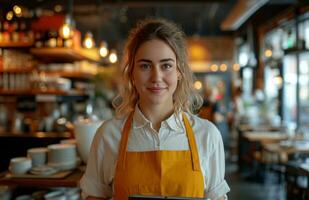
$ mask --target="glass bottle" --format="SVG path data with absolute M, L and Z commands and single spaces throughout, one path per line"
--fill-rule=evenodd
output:
M 3 42 L 10 42 L 11 38 L 10 40 L 10 36 L 9 29 L 10 25 L 8 21 L 4 21 L 3 26 Z
M 2 26 L 2 22 L 0 20 L 0 42 L 3 42 L 3 34 L 2 31 L 3 33 Z

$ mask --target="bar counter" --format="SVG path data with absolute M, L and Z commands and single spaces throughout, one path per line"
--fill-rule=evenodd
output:
M 83 172 L 79 169 L 75 169 L 72 173 L 63 178 L 16 178 L 6 177 L 7 171 L 1 173 L 0 176 L 0 185 L 15 186 L 21 186 L 42 187 L 77 187 L 79 186 L 79 182 L 83 174 Z

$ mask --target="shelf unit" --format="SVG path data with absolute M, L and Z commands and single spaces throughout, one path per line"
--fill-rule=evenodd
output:
M 8 69 L 0 68 L 0 73 L 29 73 L 31 72 L 36 68 L 32 67 L 27 67 L 25 68 L 10 68 Z
M 48 89 L 48 90 L 30 89 L 25 89 L 27 90 L 21 89 L 0 89 L 0 95 L 38 95 L 42 94 L 51 95 L 55 95 L 70 96 L 75 95 L 82 96 L 86 95 L 86 94 L 82 92 L 77 90 L 73 90 L 65 91 Z
M 31 48 L 30 51 L 32 54 L 40 58 L 40 59 L 57 61 L 61 61 L 72 62 L 77 61 L 86 60 L 94 62 L 98 62 L 99 60 L 99 55 L 97 50 L 95 49 L 82 49 L 62 48 Z
M 33 42 L 0 42 L 0 48 L 12 48 L 17 47 L 15 48 L 24 47 L 31 47 L 33 46 Z
M 95 74 L 86 72 L 72 71 L 49 71 L 45 72 L 45 75 L 48 76 L 58 76 L 66 78 L 70 78 L 87 79 L 92 79 Z

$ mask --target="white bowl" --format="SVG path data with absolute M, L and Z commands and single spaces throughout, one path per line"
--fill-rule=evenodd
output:
M 57 163 L 53 163 L 49 162 L 47 165 L 53 168 L 56 168 L 58 170 L 68 170 L 75 169 L 77 165 L 78 161 L 77 163 L 77 160 L 68 162 Z
M 15 157 L 17 158 L 12 158 L 10 161 L 9 169 L 12 174 L 24 174 L 28 172 L 31 168 L 32 166 L 32 162 L 30 158 L 24 157 Z
M 51 163 L 56 164 L 69 163 L 76 162 L 76 145 L 70 144 L 52 144 L 54 145 L 50 145 L 46 148 L 48 148 L 48 164 Z

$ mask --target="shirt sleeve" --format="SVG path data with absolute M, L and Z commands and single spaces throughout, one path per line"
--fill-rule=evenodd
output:
M 213 150 L 210 155 L 208 160 L 206 161 L 207 166 L 206 169 L 209 173 L 205 173 L 205 180 L 208 179 L 206 183 L 205 195 L 206 197 L 211 199 L 212 200 L 216 200 L 221 197 L 225 197 L 226 200 L 227 198 L 226 194 L 230 191 L 230 189 L 224 177 L 225 175 L 225 159 L 224 148 L 222 140 L 220 133 L 216 128 L 214 132 L 215 133 L 217 133 L 214 142 L 212 146 L 213 146 Z
M 86 170 L 80 182 L 80 186 L 82 190 L 82 195 L 84 199 L 88 196 L 91 196 L 104 198 L 108 198 L 112 197 L 113 193 L 112 186 L 112 181 L 113 177 L 110 175 L 114 174 L 113 160 L 111 160 L 111 156 L 106 156 L 113 153 L 109 152 L 108 151 L 107 145 L 104 141 L 104 135 L 103 137 L 104 131 L 104 123 L 97 131 L 92 143 L 89 156 L 88 158 Z

